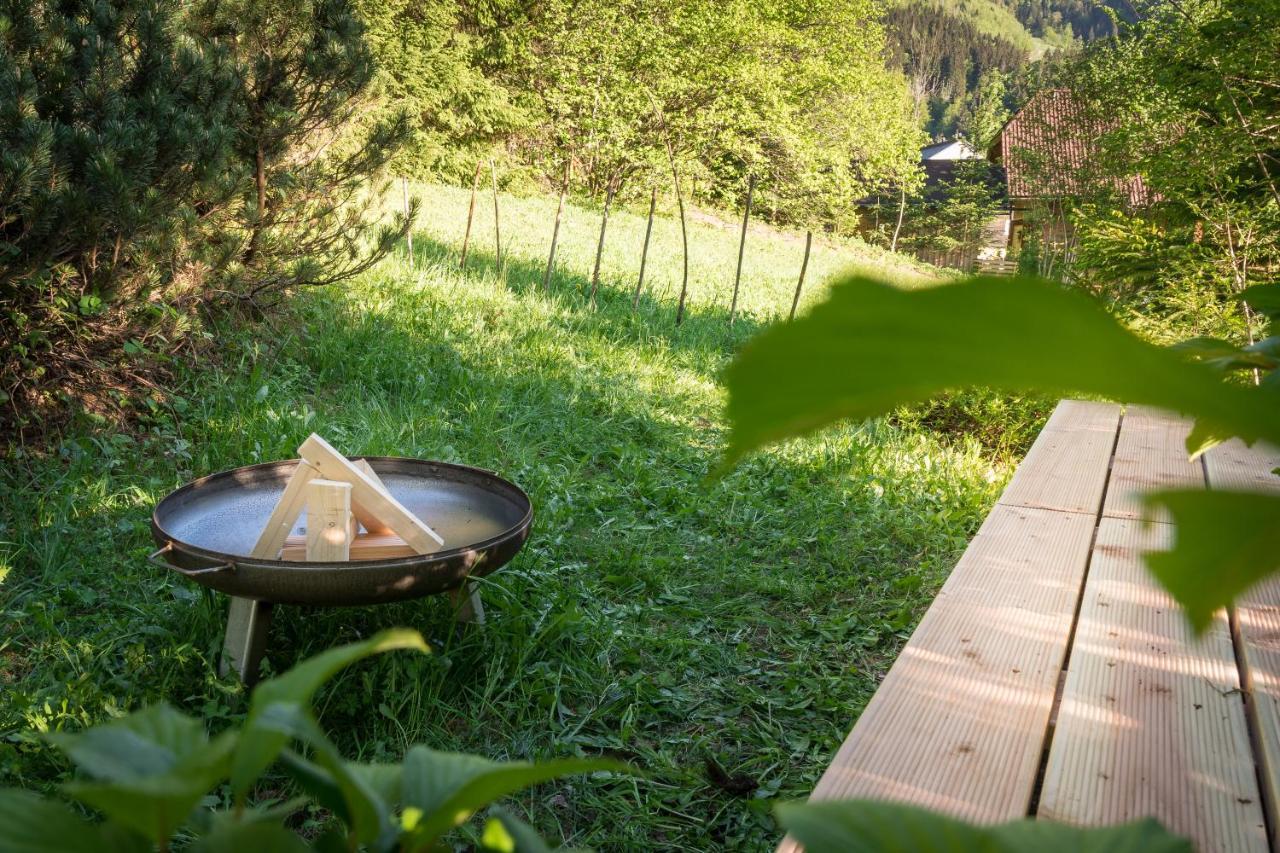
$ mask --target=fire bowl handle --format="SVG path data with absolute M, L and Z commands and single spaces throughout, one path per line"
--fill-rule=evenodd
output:
M 161 556 L 172 549 L 172 542 L 170 542 L 148 555 L 147 560 L 156 565 L 170 569 L 188 577 L 193 577 L 201 575 L 218 573 L 226 571 L 235 571 L 235 564 L 230 561 L 214 566 L 198 569 L 188 569 L 173 564 L 160 558 Z

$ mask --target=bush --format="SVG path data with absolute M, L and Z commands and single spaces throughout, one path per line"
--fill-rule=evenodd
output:
M 118 410 L 163 362 L 146 354 L 171 352 L 190 337 L 205 308 L 215 303 L 262 307 L 293 286 L 335 282 L 362 270 L 388 250 L 399 232 L 389 229 L 370 245 L 365 242 L 369 183 L 404 136 L 394 118 L 365 127 L 353 121 L 373 75 L 372 61 L 346 0 L 285 0 L 264 4 L 185 4 L 172 0 L 72 0 L 56 4 L 11 0 L 0 11 L 0 343 L 7 355 L 0 369 L 0 433 L 33 427 L 61 408 Z

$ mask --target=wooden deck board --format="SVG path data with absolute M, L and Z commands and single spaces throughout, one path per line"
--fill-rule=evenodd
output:
M 1280 651 L 1280 578 L 1272 577 L 1244 594 L 1237 604 L 1235 616 L 1238 655 L 1254 733 L 1263 799 L 1269 815 L 1274 850 L 1277 818 L 1280 814 Z M 1280 449 L 1260 445 L 1250 448 L 1237 440 L 1215 447 L 1205 454 L 1205 464 L 1210 487 L 1234 490 L 1280 492 L 1280 478 L 1270 472 L 1280 465 Z
M 1185 442 L 1191 423 L 1170 414 L 1141 407 L 1129 407 L 1126 411 L 1116 448 L 1103 513 L 1103 517 L 1136 519 L 1144 517 L 1140 494 L 1159 488 L 1204 486 L 1204 473 L 1199 461 L 1189 461 Z M 1167 522 L 1167 514 L 1162 510 L 1155 519 Z
M 905 801 L 975 821 L 1000 822 L 1027 814 L 1094 526 L 1093 516 L 998 505 L 987 519 L 812 794 L 815 799 L 879 798 Z
M 1120 421 L 1121 409 L 1118 405 L 1067 400 L 1059 404 L 1015 473 L 999 502 L 1005 505 L 1097 514 L 1107 482 L 1108 469 Z
M 1126 519 L 1103 519 L 1099 526 L 1039 804 L 1038 816 L 1083 825 L 1105 825 L 1153 815 L 1172 830 L 1192 837 L 1201 852 L 1267 850 L 1264 821 L 1230 631 L 1223 613 L 1200 641 L 1195 640 L 1182 613 L 1148 574 L 1140 559 L 1143 551 L 1169 546 L 1172 527 Z
M 1265 582 L 1244 596 L 1235 620 L 1222 613 L 1203 639 L 1193 638 L 1183 615 L 1141 565 L 1141 552 L 1168 545 L 1174 529 L 1166 523 L 1143 525 L 1140 492 L 1165 487 L 1210 487 L 1279 490 L 1280 451 L 1230 443 L 1210 451 L 1203 463 L 1187 461 L 1184 441 L 1190 424 L 1164 412 L 1130 406 L 1121 419 L 1118 406 L 1063 400 L 812 794 L 815 799 L 877 798 L 910 803 L 978 822 L 996 822 L 1023 817 L 1035 799 L 1037 816 L 1085 825 L 1101 825 L 1150 816 L 1191 837 L 1202 851 L 1265 851 L 1280 801 L 1280 579 Z M 800 850 L 789 838 L 779 850 Z

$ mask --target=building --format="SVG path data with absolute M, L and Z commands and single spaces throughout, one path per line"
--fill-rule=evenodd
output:
M 1143 206 L 1153 200 L 1139 175 L 1117 182 L 1100 160 L 1100 138 L 1116 125 L 1101 117 L 1068 89 L 1046 89 L 1035 94 L 1000 130 L 988 149 L 988 159 L 1004 171 L 1010 210 L 1008 254 L 1016 257 L 1029 237 L 1038 236 L 1043 245 L 1054 246 L 1069 254 L 1074 233 L 1068 215 L 1067 202 L 1117 191 L 1133 206 Z

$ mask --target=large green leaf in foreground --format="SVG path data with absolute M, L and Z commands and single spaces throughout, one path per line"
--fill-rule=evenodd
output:
M 878 801 L 856 800 L 852 801 L 780 804 L 776 810 L 781 824 L 811 853 L 1027 853 L 1193 853 L 1191 842 L 1166 832 L 1155 820 L 1148 819 L 1117 826 L 1085 829 L 1050 822 L 1026 819 L 995 826 L 978 827 L 910 806 Z
M 1167 349 L 1149 344 L 1124 328 L 1087 295 L 1035 278 L 984 277 L 927 289 L 905 290 L 856 276 L 835 285 L 827 301 L 793 323 L 775 325 L 748 344 L 726 372 L 732 433 L 726 466 L 764 443 L 806 433 L 845 418 L 863 419 L 882 415 L 901 405 L 925 401 L 944 391 L 974 386 L 1062 395 L 1091 394 L 1130 403 L 1147 404 L 1195 416 L 1206 433 L 1280 442 L 1280 409 L 1253 389 L 1223 384 L 1216 373 Z
M 1169 409 L 1197 419 L 1187 450 L 1193 453 L 1218 440 L 1232 436 L 1280 444 L 1280 395 L 1272 390 L 1227 384 L 1210 368 L 1142 340 L 1124 328 L 1088 296 L 1045 281 L 1022 278 L 979 278 L 929 289 L 907 291 L 855 277 L 835 286 L 829 299 L 797 322 L 772 327 L 750 343 L 726 372 L 732 433 L 725 468 L 764 443 L 806 433 L 841 419 L 881 416 L 901 405 L 924 401 L 942 392 L 977 385 L 1012 391 L 1093 395 Z M 1173 550 L 1147 556 L 1150 568 L 1183 607 L 1195 628 L 1202 631 L 1215 611 L 1280 565 L 1280 499 L 1252 493 L 1169 491 L 1153 496 L 1150 502 L 1166 506 L 1176 519 L 1177 533 Z

